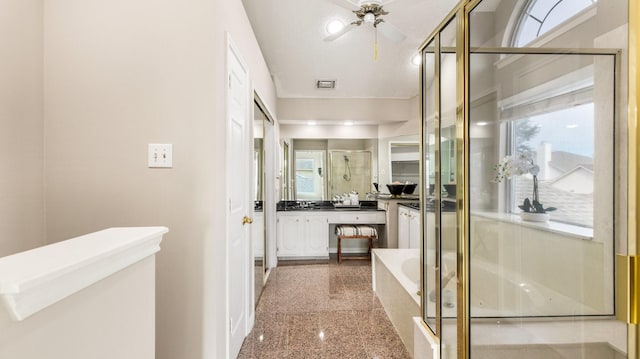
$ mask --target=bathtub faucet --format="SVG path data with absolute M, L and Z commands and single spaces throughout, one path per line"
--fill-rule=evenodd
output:
M 456 274 L 455 270 L 451 270 L 442 278 L 441 283 L 441 288 L 445 288 L 451 279 L 456 276 Z
M 443 288 L 442 293 L 442 302 L 445 307 L 452 308 L 455 304 L 455 297 L 453 291 L 450 289 L 445 288 L 451 280 L 457 275 L 454 269 L 445 274 L 441 281 L 441 288 Z M 435 303 L 436 298 L 436 294 L 435 290 L 431 290 L 428 295 L 429 300 Z

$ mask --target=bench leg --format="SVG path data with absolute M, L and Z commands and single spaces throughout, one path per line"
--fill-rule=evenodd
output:
M 338 236 L 337 239 L 337 245 L 338 259 L 338 263 L 340 263 L 342 262 L 341 245 L 341 236 Z

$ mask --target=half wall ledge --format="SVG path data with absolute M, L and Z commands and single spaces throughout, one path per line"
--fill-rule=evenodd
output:
M 124 227 L 107 229 L 0 258 L 0 299 L 14 321 L 20 321 L 45 308 L 145 258 L 153 255 L 160 250 L 160 243 L 168 228 L 164 227 Z

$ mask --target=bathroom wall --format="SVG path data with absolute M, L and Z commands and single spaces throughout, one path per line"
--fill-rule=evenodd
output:
M 44 14 L 45 54 L 45 92 L 47 240 L 53 242 L 111 226 L 163 225 L 170 228 L 157 259 L 157 318 L 156 359 L 226 357 L 226 248 L 225 163 L 225 80 L 226 38 L 229 33 L 245 60 L 256 91 L 275 117 L 275 90 L 240 0 L 226 1 L 193 0 L 187 2 L 68 0 L 45 3 Z M 149 143 L 173 143 L 173 169 L 147 169 L 147 147 Z
M 304 124 L 299 125 L 295 124 L 280 124 L 280 138 L 313 139 L 325 139 L 330 138 L 335 139 L 339 138 L 344 139 L 359 139 L 376 138 L 378 133 L 378 126 L 372 125 L 356 125 L 346 126 L 341 124 L 337 125 L 321 125 L 311 126 Z
M 347 120 L 357 122 L 361 121 L 365 122 L 374 123 L 398 121 L 408 121 L 410 114 L 409 99 L 383 99 L 361 98 L 338 99 L 324 98 L 279 98 L 278 103 L 279 119 L 282 121 L 306 121 L 311 120 L 341 122 Z
M 0 163 L 2 167 L 0 178 L 0 257 L 44 245 L 43 161 L 42 76 L 42 0 L 5 0 L 0 3 Z

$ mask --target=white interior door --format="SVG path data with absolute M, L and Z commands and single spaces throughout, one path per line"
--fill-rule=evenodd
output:
M 237 357 L 247 331 L 247 326 L 249 285 L 248 268 L 250 264 L 249 244 L 250 240 L 250 223 L 246 220 L 251 218 L 251 187 L 250 176 L 253 146 L 249 130 L 251 124 L 249 78 L 246 68 L 230 38 L 228 38 L 227 59 L 227 76 L 228 80 L 226 102 L 227 112 L 227 136 L 228 144 L 226 177 L 229 208 L 228 216 L 227 291 L 227 308 L 229 328 L 228 353 L 229 358 Z

